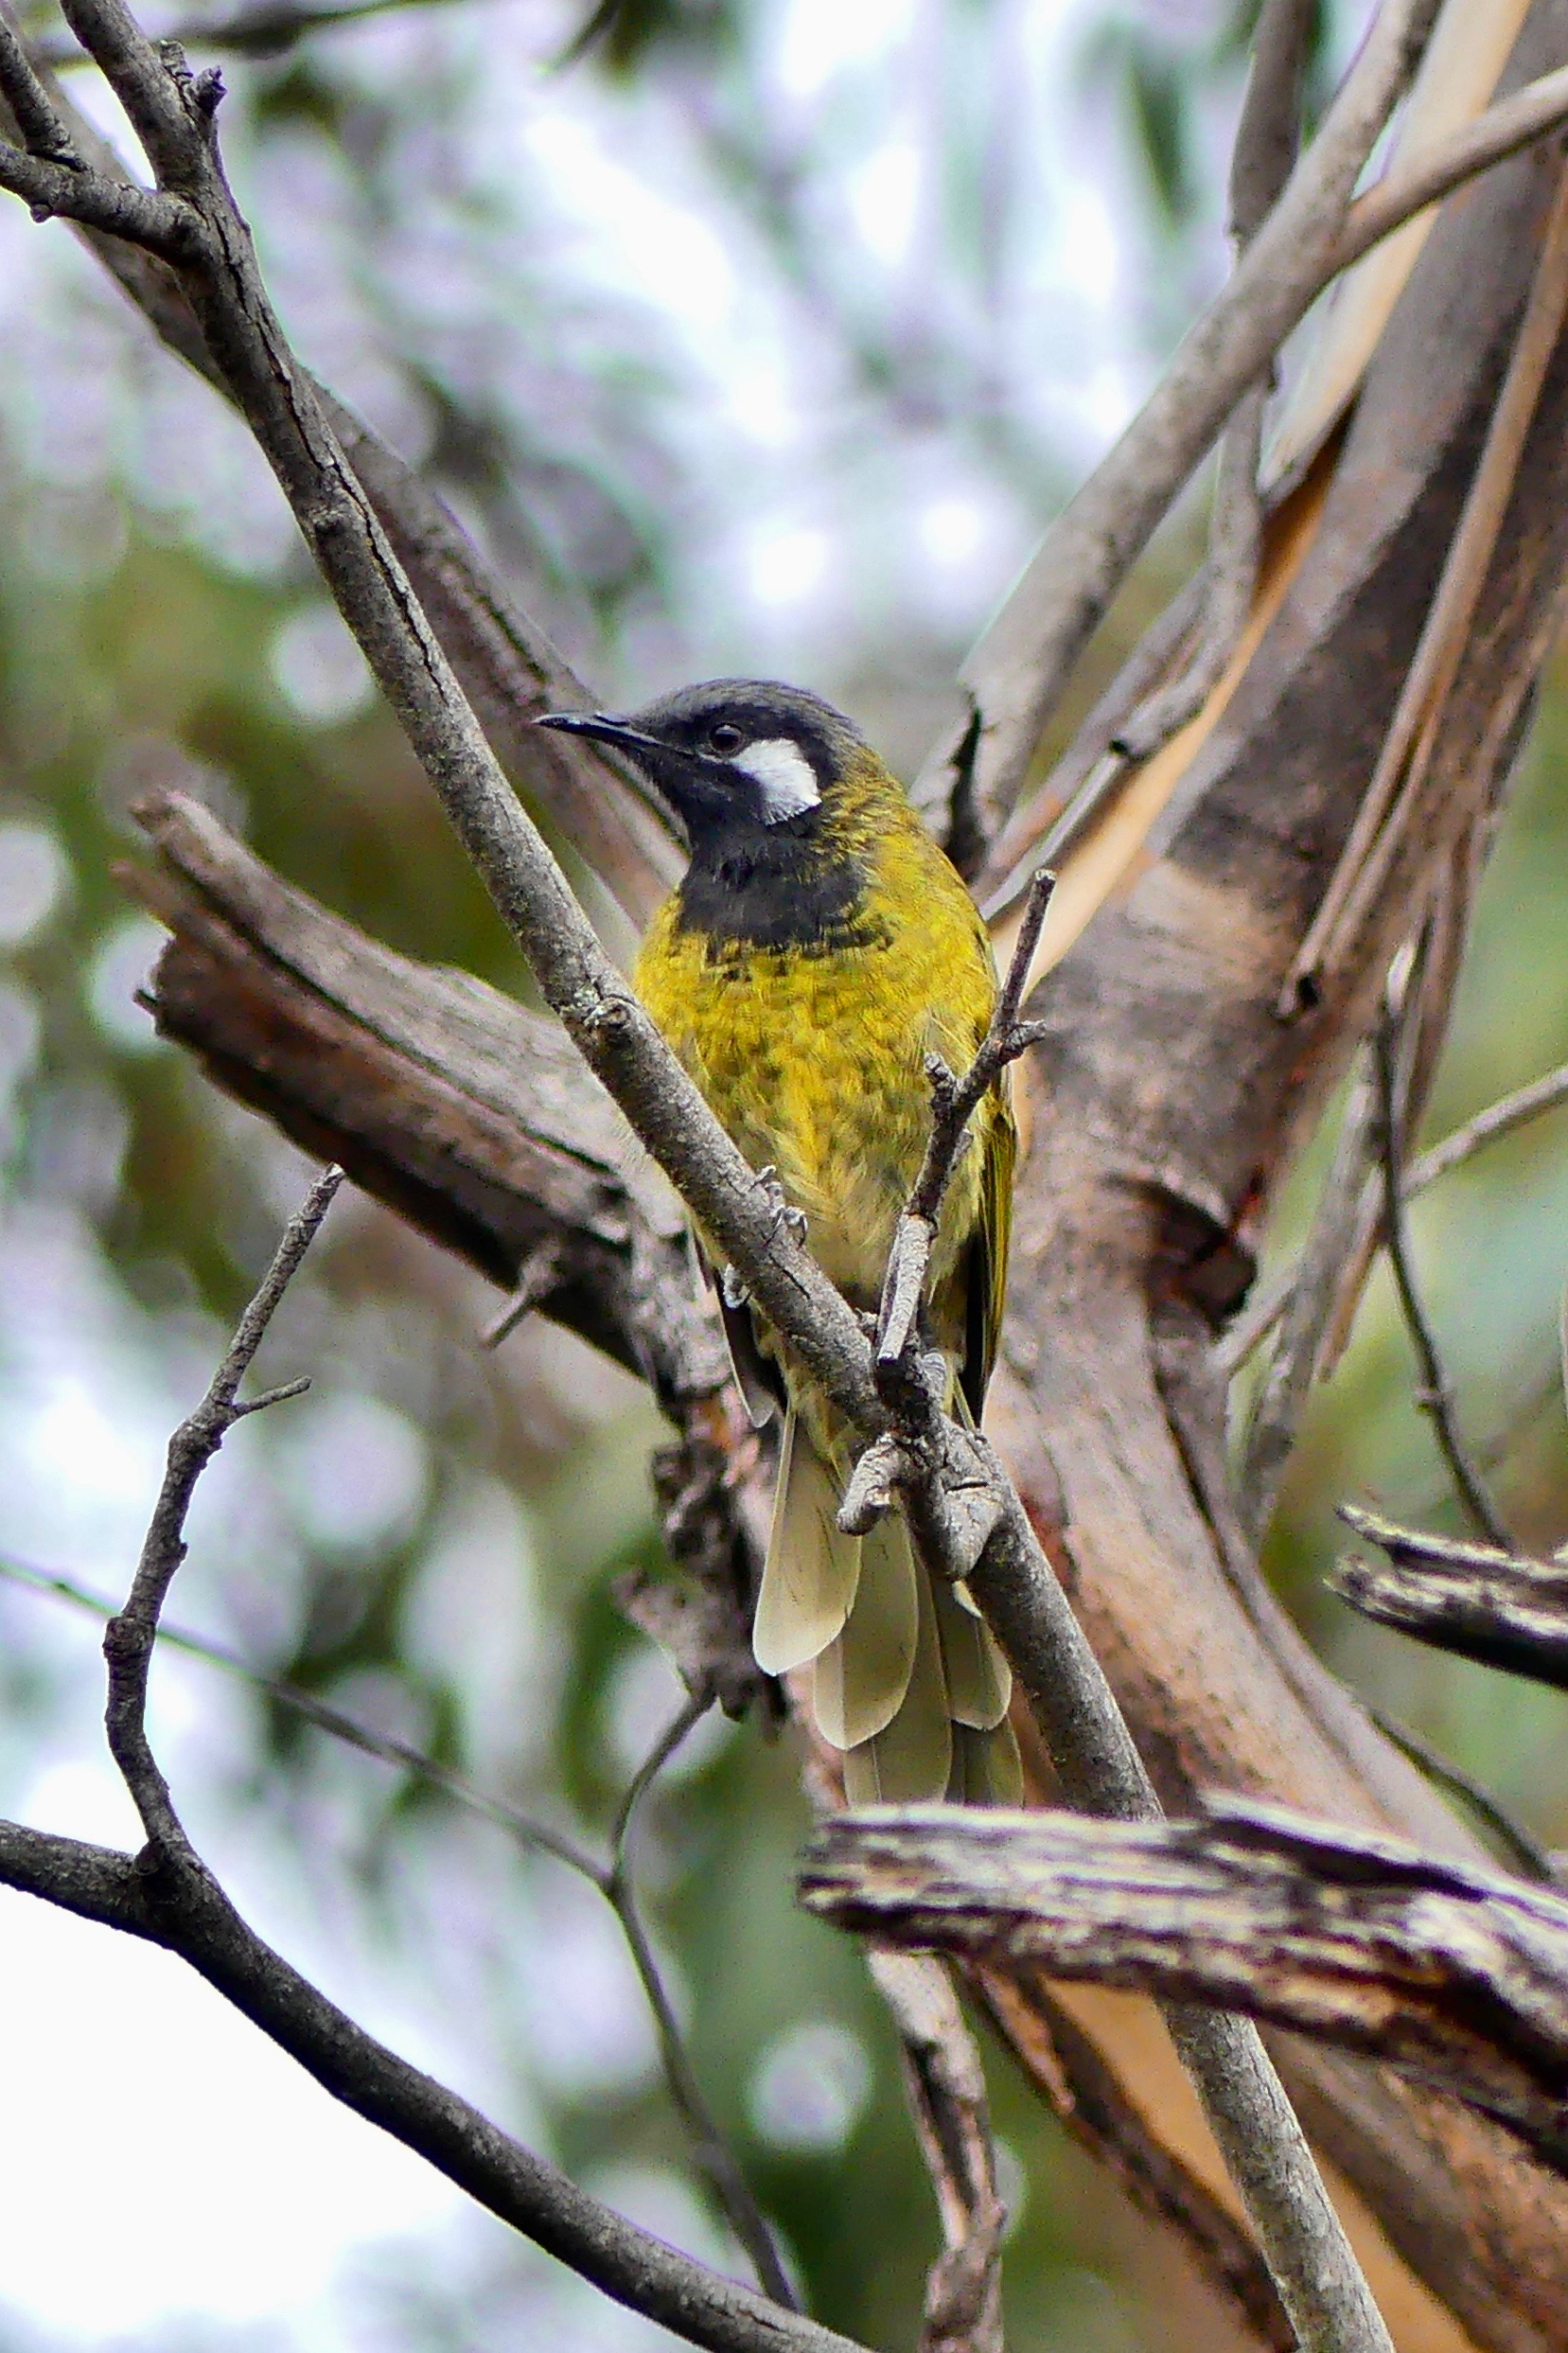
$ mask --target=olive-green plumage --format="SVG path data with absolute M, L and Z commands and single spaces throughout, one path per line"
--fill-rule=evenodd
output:
M 819 1262 L 857 1308 L 875 1308 L 896 1225 L 925 1150 L 932 1113 L 926 1054 L 965 1069 L 991 1018 L 996 982 L 985 928 L 956 873 L 924 829 L 896 780 L 846 719 L 809 695 L 759 682 L 726 681 L 686 690 L 626 719 L 574 722 L 621 744 L 685 822 L 694 854 L 685 880 L 653 918 L 636 967 L 636 985 L 657 1024 L 751 1165 L 771 1168 Z M 850 1798 L 1015 1797 L 1018 1756 L 1006 1724 L 1009 1672 L 962 1589 L 932 1591 L 898 1513 L 885 1514 L 864 1539 L 844 1536 L 835 1518 L 852 1457 L 848 1434 L 821 1395 L 788 1372 L 778 1496 L 753 1635 L 758 1662 L 773 1672 L 810 1668 L 813 1712 L 825 1739 L 843 1751 Z M 928 1283 L 927 1337 L 952 1366 L 955 1406 L 978 1417 L 1002 1316 L 1015 1141 L 1006 1081 L 985 1098 L 944 1201 Z M 768 1330 L 758 1324 L 754 1347 L 776 1376 Z

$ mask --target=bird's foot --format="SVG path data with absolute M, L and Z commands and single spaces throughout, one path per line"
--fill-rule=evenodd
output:
M 798 1242 L 804 1244 L 808 1230 L 808 1221 L 805 1212 L 786 1199 L 775 1166 L 768 1164 L 756 1172 L 755 1182 L 764 1193 L 773 1216 L 775 1234 L 781 1225 L 786 1228 Z

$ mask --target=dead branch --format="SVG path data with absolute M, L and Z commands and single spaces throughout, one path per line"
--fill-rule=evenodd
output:
M 1397 1071 L 1398 1018 L 1386 1009 L 1374 1033 L 1374 1053 L 1378 1082 L 1378 1142 L 1382 1176 L 1383 1234 L 1401 1310 L 1417 1357 L 1419 1378 L 1414 1402 L 1428 1416 L 1464 1507 L 1491 1544 L 1509 1549 L 1509 1539 L 1470 1454 L 1438 1353 L 1436 1337 L 1417 1283 L 1401 1188 L 1402 1144 Z
M 817 1829 L 802 1867 L 802 1896 L 809 1907 L 864 1933 L 994 1965 L 1037 1964 L 1054 1976 L 1235 2006 L 1279 2025 L 1375 2056 L 1503 2122 L 1556 2170 L 1568 2172 L 1568 1900 L 1499 1874 L 1432 1858 L 1401 1841 L 1328 1827 L 1277 1809 L 1220 1800 L 1206 1820 L 1144 1827 L 1091 1825 L 1066 1815 L 984 1816 L 944 1807 L 837 1815 Z
M 943 805 L 951 794 L 958 751 L 963 748 L 982 808 L 1005 815 L 1019 793 L 1040 734 L 1077 659 L 1148 538 L 1247 389 L 1268 367 L 1277 349 L 1327 280 L 1356 178 L 1425 44 L 1436 0 L 1391 0 L 1376 16 L 1365 45 L 1321 129 L 1229 283 L 1189 334 L 1142 413 L 1052 526 L 1007 604 L 971 653 L 960 673 L 979 724 L 936 751 L 916 790 L 925 805 Z
M 907 2090 L 925 2160 L 936 2189 L 945 2249 L 929 2274 L 920 2353 L 1003 2353 L 1000 2248 L 1006 2215 L 998 2193 L 983 2068 L 947 1973 L 938 1961 L 873 1947 L 867 1955 L 871 1973 L 899 2029 Z
M 1373 1512 L 1343 1504 L 1340 1514 L 1358 1535 L 1378 1546 L 1387 1558 L 1380 1563 L 1353 1554 L 1341 1557 L 1330 1578 L 1330 1587 L 1362 1614 L 1427 1644 L 1559 1688 L 1568 1689 L 1568 1566 L 1559 1561 L 1531 1559 L 1510 1550 L 1407 1530 Z

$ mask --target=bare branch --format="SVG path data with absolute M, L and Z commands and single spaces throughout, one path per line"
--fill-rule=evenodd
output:
M 1428 1780 L 1460 1802 L 1477 1821 L 1509 1864 L 1521 1876 L 1554 1887 L 1561 1882 L 1549 1851 L 1510 1814 L 1483 1784 L 1387 1712 L 1368 1703 L 1367 1712 L 1380 1730 L 1412 1761 Z
M 999 1816 L 938 1807 L 838 1815 L 819 1828 L 806 1853 L 802 1894 L 808 1906 L 863 1933 L 995 1962 L 1038 1964 L 1052 1975 L 1231 2005 L 1279 2025 L 1374 2055 L 1502 2121 L 1558 2170 L 1568 2171 L 1568 1900 L 1499 1874 L 1428 1857 L 1400 1840 L 1320 1825 L 1288 1811 L 1217 1799 L 1205 1821 L 1147 1827 L 1091 1825 L 1066 1815 Z
M 985 1035 L 967 1072 L 958 1079 L 936 1055 L 926 1059 L 933 1102 L 931 1131 L 923 1161 L 896 1231 L 885 1277 L 878 1323 L 876 1361 L 881 1373 L 904 1360 L 914 1339 L 927 1269 L 943 1202 L 958 1159 L 967 1141 L 968 1124 L 988 1091 L 1036 1039 L 1037 1031 L 1019 1020 L 1022 1001 L 1056 878 L 1043 867 L 1032 879 L 1017 940 Z
M 1337 268 L 1333 258 L 1356 178 L 1425 44 L 1436 0 L 1387 0 L 1317 136 L 1228 284 L 1189 333 L 1145 408 L 1047 534 L 1017 589 L 968 658 L 961 675 L 980 721 L 972 757 L 982 807 L 1004 813 L 1017 797 L 1041 732 L 1077 659 L 1149 537 L 1250 385 L 1260 380 L 1280 344 Z M 947 798 L 955 746 L 944 741 L 928 763 L 917 791 L 927 804 Z
M 739 2241 L 754 2260 L 764 2291 L 791 2309 L 800 2309 L 768 2229 L 697 2081 L 681 2029 L 643 1920 L 625 1849 L 633 1815 L 669 1758 L 713 1702 L 706 1695 L 688 1700 L 633 1776 L 617 1810 L 608 1859 L 603 1860 L 548 1823 L 484 1791 L 407 1741 L 377 1731 L 295 1685 L 255 1670 L 228 1647 L 160 1621 L 156 1641 L 222 1670 L 332 1738 L 414 1776 L 463 1808 L 507 1832 L 525 1850 L 546 1853 L 588 1882 L 609 1904 L 625 1936 L 655 2022 L 667 2089 L 693 2143 L 694 2155 Z M 77 1581 L 0 1556 L 0 1575 L 109 1619 L 116 1606 Z
M 935 1958 L 873 1948 L 867 1955 L 870 1971 L 900 2033 L 906 2085 L 921 2148 L 937 2194 L 945 2247 L 928 2277 L 920 2353 L 1003 2353 L 1000 2245 L 1006 2216 L 998 2192 L 983 2067 L 946 1971 Z
M 1403 1176 L 1402 1194 L 1407 1202 L 1486 1145 L 1568 1100 L 1568 1065 L 1564 1065 L 1505 1096 L 1461 1125 L 1409 1165 Z
M 180 1955 L 331 2094 L 428 2161 L 484 2207 L 621 2302 L 711 2353 L 864 2353 L 854 2341 L 755 2295 L 625 2220 L 497 2127 L 481 2112 L 367 2034 L 255 1935 L 199 1863 L 148 1870 L 144 1861 L 4 1822 L 0 1827 L 0 1881 L 86 1918 L 164 1945 Z
M 149 1745 L 145 1723 L 148 1681 L 159 1618 L 170 1584 L 185 1554 L 185 1523 L 197 1481 L 244 1409 L 237 1402 L 238 1388 L 295 1273 L 314 1239 L 344 1178 L 343 1169 L 332 1165 L 318 1178 L 305 1203 L 288 1226 L 266 1275 L 251 1301 L 203 1400 L 169 1440 L 166 1470 L 127 1602 L 106 1628 L 103 1649 L 110 1667 L 106 1722 L 109 1744 L 154 1849 L 188 1851 L 165 1780 Z
M 1491 1543 L 1507 1551 L 1511 1543 L 1466 1446 L 1432 1330 L 1415 1280 L 1408 1227 L 1401 1181 L 1401 1153 L 1396 1024 L 1387 1015 L 1378 1025 L 1373 1038 L 1378 1088 L 1378 1128 L 1383 1194 L 1383 1233 L 1397 1291 L 1418 1361 L 1419 1380 L 1414 1402 L 1429 1418 L 1465 1509 Z
M 1384 1564 L 1348 1554 L 1330 1573 L 1330 1586 L 1362 1614 L 1427 1644 L 1559 1688 L 1568 1689 L 1568 1566 L 1554 1560 L 1538 1560 L 1503 1548 L 1413 1531 L 1360 1507 L 1342 1505 L 1339 1513 L 1356 1533 L 1378 1545 L 1389 1557 Z

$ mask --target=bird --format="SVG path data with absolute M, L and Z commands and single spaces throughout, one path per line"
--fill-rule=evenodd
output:
M 925 828 L 898 780 L 849 717 L 810 692 L 768 681 L 724 679 L 688 686 L 627 714 L 551 712 L 538 723 L 613 746 L 680 826 L 690 853 L 684 876 L 649 922 L 632 981 L 653 1021 L 749 1165 L 775 1186 L 820 1266 L 862 1314 L 875 1313 L 896 1227 L 926 1149 L 933 1111 L 927 1056 L 967 1070 L 991 1021 L 997 983 L 986 929 L 957 871 Z M 756 1422 L 784 1407 L 777 1492 L 751 1636 L 758 1664 L 770 1674 L 801 1673 L 817 1729 L 841 1754 L 847 1800 L 1016 1803 L 1022 1787 L 1006 1662 L 964 1586 L 928 1577 L 896 1507 L 861 1536 L 844 1534 L 836 1519 L 855 1451 L 851 1431 L 819 1390 L 785 1363 L 766 1322 L 728 1283 L 697 1231 L 720 1291 L 738 1383 Z M 984 1096 L 948 1187 L 932 1252 L 921 1341 L 943 1360 L 948 1407 L 978 1425 L 1002 1320 L 1016 1141 L 1007 1073 Z

